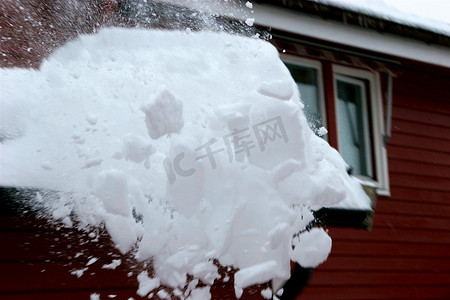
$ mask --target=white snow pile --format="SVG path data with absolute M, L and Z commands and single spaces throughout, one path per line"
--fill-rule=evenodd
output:
M 330 250 L 331 240 L 323 230 L 298 235 L 313 218 L 311 210 L 334 205 L 340 202 L 355 203 L 368 201 L 359 183 L 347 175 L 345 163 L 336 151 L 309 129 L 296 86 L 274 47 L 265 41 L 222 33 L 151 31 L 132 29 L 105 29 L 94 35 L 83 36 L 59 49 L 37 70 L 1 69 L 1 186 L 41 188 L 36 198 L 47 206 L 53 216 L 68 226 L 75 225 L 87 229 L 104 225 L 119 250 L 141 261 L 152 259 L 155 274 L 142 273 L 138 278 L 141 284 L 138 293 L 143 296 L 163 284 L 178 291 L 187 285 L 188 274 L 209 287 L 219 276 L 215 259 L 223 266 L 233 266 L 240 269 L 235 275 L 236 296 L 240 295 L 245 287 L 272 279 L 289 277 L 291 258 L 305 266 L 315 266 L 325 260 Z M 210 288 L 197 288 L 192 283 L 192 299 L 208 297 Z M 114 269 L 120 261 L 104 267 Z

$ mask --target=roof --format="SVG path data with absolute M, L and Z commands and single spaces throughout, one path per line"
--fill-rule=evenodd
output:
M 383 33 L 393 34 L 399 36 L 422 41 L 431 44 L 450 47 L 450 24 L 437 20 L 428 19 L 402 11 L 386 4 L 382 0 L 362 1 L 338 0 L 259 0 L 256 2 L 287 8 L 291 10 L 310 15 L 319 17 L 323 19 L 337 22 Z
M 197 11 L 204 14 L 201 19 L 206 21 L 203 27 L 214 30 L 226 28 L 230 31 L 242 34 L 270 34 L 275 36 L 276 31 L 294 35 L 299 39 L 309 38 L 344 47 L 350 47 L 359 52 L 369 52 L 374 55 L 388 56 L 393 59 L 402 58 L 437 66 L 450 68 L 450 27 L 443 22 L 431 20 L 426 20 L 388 6 L 381 2 L 386 0 L 361 0 L 357 1 L 345 0 L 255 0 L 251 1 L 239 0 L 229 0 L 225 2 L 208 0 L 199 0 L 191 2 L 170 0 L 159 0 L 155 2 L 172 5 L 184 13 Z M 260 31 L 251 31 L 253 22 Z M 231 20 L 240 20 L 241 23 L 234 24 Z M 242 28 L 242 24 L 247 24 L 249 28 Z
M 353 0 L 309 0 L 309 2 L 319 3 L 338 8 L 378 18 L 387 21 L 419 29 L 421 29 L 450 37 L 450 19 L 447 14 L 445 21 L 437 16 L 431 17 L 420 12 L 415 13 L 407 12 L 405 9 L 404 5 L 396 7 L 389 3 L 392 1 L 378 0 L 361 0 L 357 1 Z M 403 1 L 409 6 L 415 6 L 417 2 L 409 1 Z M 450 4 L 447 3 L 445 9 L 450 9 Z M 435 7 L 436 13 L 438 13 L 439 7 Z M 436 0 L 434 3 L 429 3 L 429 5 L 436 4 Z
M 345 47 L 350 47 L 356 51 L 367 51 L 376 55 L 386 55 L 394 59 L 407 59 L 431 65 L 450 68 L 450 37 L 432 32 L 394 23 L 338 9 L 331 9 L 326 5 L 304 0 L 294 1 L 286 0 L 282 2 L 277 0 L 261 0 L 259 4 L 253 4 L 252 16 L 255 20 L 255 24 L 263 27 L 281 31 L 287 34 L 295 36 L 299 39 L 309 38 L 328 43 Z

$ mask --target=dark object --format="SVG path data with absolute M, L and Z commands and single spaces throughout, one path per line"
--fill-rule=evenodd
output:
M 35 194 L 37 190 L 31 190 L 27 189 L 21 190 L 11 187 L 0 187 L 0 216 L 7 216 L 28 215 L 33 214 L 30 203 L 30 198 L 31 193 Z
M 347 169 L 347 171 L 348 175 L 352 175 L 353 173 L 353 167 L 352 166 L 348 166 Z
M 319 210 L 314 212 L 315 219 L 313 222 L 313 226 L 340 227 L 345 227 L 366 229 L 370 229 L 372 222 L 373 211 L 369 210 L 346 209 L 332 208 L 323 208 Z
M 304 268 L 295 262 L 295 266 L 292 274 L 290 278 L 283 287 L 283 294 L 280 296 L 276 296 L 281 300 L 291 300 L 296 298 L 306 286 L 311 278 L 314 270 L 313 268 Z

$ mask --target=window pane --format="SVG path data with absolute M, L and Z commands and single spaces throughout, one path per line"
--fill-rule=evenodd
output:
M 353 174 L 367 176 L 373 178 L 372 161 L 372 153 L 370 137 L 370 132 L 366 99 L 366 86 L 364 81 L 352 79 L 337 79 L 337 94 L 338 134 L 339 150 L 342 156 L 345 160 L 353 169 Z
M 305 107 L 304 111 L 311 128 L 316 129 L 320 128 L 322 124 L 318 83 L 318 71 L 314 68 L 307 67 L 290 64 L 286 64 L 290 71 L 292 76 L 296 82 L 299 89 L 300 95 Z

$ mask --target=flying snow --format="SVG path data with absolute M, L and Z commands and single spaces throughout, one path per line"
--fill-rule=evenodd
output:
M 38 70 L 6 69 L 1 70 L 1 185 L 38 188 L 37 198 L 50 212 L 49 217 L 63 221 L 68 227 L 75 223 L 84 228 L 105 227 L 119 251 L 142 261 L 152 259 L 155 274 L 141 273 L 138 277 L 140 284 L 138 294 L 144 296 L 162 284 L 179 290 L 189 284 L 192 299 L 208 299 L 211 285 L 219 276 L 216 260 L 223 266 L 233 266 L 239 269 L 235 277 L 237 297 L 246 286 L 276 278 L 289 278 L 291 259 L 307 266 L 315 266 L 327 258 L 332 242 L 324 231 L 303 232 L 313 217 L 311 210 L 344 202 L 366 205 L 368 200 L 359 183 L 347 174 L 345 163 L 337 152 L 312 132 L 307 123 L 295 83 L 281 61 L 275 48 L 265 41 L 223 33 L 166 31 L 106 28 L 95 35 L 85 35 L 59 49 Z M 114 269 L 119 260 L 103 267 Z M 166 291 L 158 290 L 159 297 L 167 297 Z M 81 277 L 84 270 L 74 270 L 74 274 Z M 195 288 L 199 280 L 207 287 Z

